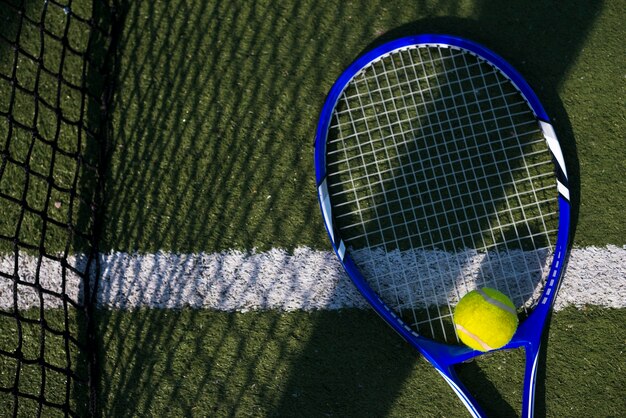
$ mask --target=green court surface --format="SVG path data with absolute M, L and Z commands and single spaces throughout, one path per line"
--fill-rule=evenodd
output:
M 480 1 L 245 1 L 116 1 L 122 19 L 115 56 L 114 85 L 106 159 L 105 202 L 100 251 L 189 253 L 307 247 L 330 251 L 317 203 L 313 163 L 313 142 L 317 115 L 334 80 L 355 57 L 378 44 L 400 36 L 421 33 L 448 33 L 472 39 L 499 53 L 526 77 L 552 117 L 567 158 L 573 199 L 576 247 L 625 245 L 626 169 L 624 104 L 626 100 L 624 57 L 626 1 L 573 1 L 568 2 Z M 127 311 L 99 309 L 96 319 L 100 373 L 97 387 L 99 416 L 312 416 L 466 416 L 466 411 L 439 375 L 369 311 L 351 310 L 283 313 L 274 311 L 240 313 L 145 308 Z M 0 206 L 0 235 L 13 237 L 22 199 L 35 209 L 20 222 L 19 239 L 30 252 L 43 245 L 51 252 L 79 253 L 87 248 L 86 242 L 52 223 L 44 237 L 39 213 L 86 228 L 93 224 L 81 202 L 91 200 L 96 180 L 87 167 L 97 163 L 95 142 L 87 137 L 78 145 L 76 124 L 56 124 L 56 115 L 43 107 L 37 112 L 24 91 L 17 92 L 10 109 L 11 83 L 0 78 L 0 111 L 25 125 L 36 124 L 43 136 L 57 137 L 55 163 L 51 166 L 52 150 L 29 138 L 28 130 L 16 128 L 0 150 L 15 159 L 3 165 Z M 569 308 L 554 314 L 538 391 L 537 413 L 553 417 L 618 416 L 626 410 L 625 309 Z M 84 356 L 61 341 L 67 319 L 60 310 L 22 312 L 23 317 L 46 317 L 46 326 L 18 326 L 12 317 L 0 315 L 0 350 L 19 351 L 27 358 L 44 357 L 52 365 L 76 367 L 80 379 L 86 374 Z M 523 358 L 519 353 L 503 353 L 463 366 L 460 374 L 494 416 L 519 415 Z M 17 31 L 14 9 L 0 3 L 2 38 L 17 41 L 36 56 L 40 43 L 37 25 Z M 57 104 L 69 122 L 83 116 L 85 125 L 98 124 L 98 105 L 87 103 L 88 112 L 76 112 L 75 89 L 65 83 Z M 26 56 L 20 56 L 17 78 L 26 89 L 33 89 L 38 67 Z M 38 397 L 42 389 L 38 367 L 24 368 L 20 390 Z M 53 373 L 48 376 L 44 397 L 62 404 L 66 383 Z M 16 374 L 14 359 L 0 356 L 0 387 L 10 387 Z M 64 63 L 64 76 L 79 83 L 85 69 L 71 53 Z M 10 74 L 14 64 L 9 43 L 0 42 L 0 74 Z M 73 46 L 84 50 L 90 42 L 78 23 L 66 35 Z M 71 395 L 72 409 L 85 414 L 88 394 L 79 384 Z M 12 0 L 34 18 L 41 15 L 42 2 Z M 13 414 L 13 396 L 0 391 L 0 416 Z M 51 32 L 66 18 L 57 6 L 46 17 Z M 83 337 L 83 319 L 72 312 L 70 333 Z M 26 176 L 19 163 L 26 161 L 42 176 L 33 176 L 24 195 Z M 45 63 L 59 67 L 54 42 L 47 42 Z M 91 2 L 80 0 L 70 6 L 78 14 L 91 15 Z M 32 416 L 35 401 L 21 400 L 18 416 Z M 46 179 L 51 169 L 60 186 L 47 195 Z M 62 190 L 76 180 L 78 197 L 72 201 Z M 88 86 L 98 91 L 100 79 L 87 70 Z M 1 254 L 12 254 L 12 240 L 0 241 Z M 0 119 L 0 140 L 9 137 L 9 125 Z M 40 93 L 54 101 L 58 92 L 42 87 Z M 86 158 L 79 163 L 72 156 L 80 153 Z
M 626 228 L 621 216 L 626 200 L 623 103 L 624 99 L 621 25 L 624 2 L 569 2 L 567 7 L 549 1 L 530 7 L 524 2 L 343 2 L 197 2 L 152 2 L 131 6 L 120 42 L 120 66 L 113 113 L 114 134 L 104 247 L 124 251 L 152 252 L 161 249 L 182 252 L 301 246 L 328 248 L 317 205 L 313 171 L 313 143 L 316 121 L 326 93 L 340 72 L 360 53 L 391 38 L 418 33 L 449 33 L 474 39 L 502 55 L 526 77 L 555 121 L 556 130 L 564 144 L 575 195 L 581 195 L 575 245 L 623 244 Z

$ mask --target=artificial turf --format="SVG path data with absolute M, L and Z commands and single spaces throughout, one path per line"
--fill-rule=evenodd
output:
M 356 56 L 375 45 L 399 36 L 430 32 L 466 36 L 499 53 L 526 77 L 552 116 L 566 154 L 574 206 L 575 246 L 625 245 L 626 227 L 622 215 L 626 200 L 623 104 L 625 100 L 623 77 L 624 2 L 549 1 L 536 4 L 520 1 L 365 1 L 219 2 L 179 1 L 115 2 L 122 17 L 109 143 L 106 177 L 106 203 L 101 250 L 202 252 L 298 247 L 329 248 L 317 205 L 314 180 L 312 144 L 318 112 L 333 81 Z M 369 312 L 355 311 L 302 313 L 255 312 L 246 314 L 149 310 L 98 312 L 102 374 L 99 385 L 100 415 L 290 416 L 302 411 L 311 416 L 348 416 L 465 415 L 465 411 L 440 377 Z M 98 160 L 97 147 L 77 141 L 78 125 L 58 122 L 56 111 L 37 105 L 29 91 L 36 90 L 71 122 L 96 123 L 94 103 L 84 115 L 75 108 L 77 90 L 42 71 L 35 87 L 40 55 L 45 65 L 77 84 L 85 73 L 77 56 L 58 57 L 62 44 L 46 35 L 42 47 L 40 28 L 30 23 L 18 30 L 14 4 L 35 20 L 48 7 L 44 25 L 60 37 L 68 16 L 56 2 L 15 1 L 0 4 L 0 151 L 3 157 L 0 176 L 0 230 L 2 251 L 28 251 L 42 247 L 51 252 L 82 252 L 86 244 L 53 222 L 42 236 L 42 216 L 88 230 L 92 221 L 85 210 L 96 184 L 85 166 Z M 624 409 L 624 310 L 588 309 L 556 313 L 547 351 L 545 398 L 537 407 L 550 416 L 618 416 Z M 500 361 L 464 367 L 464 378 L 487 373 L 504 396 L 482 400 L 498 415 L 509 415 L 519 407 L 519 385 L 521 357 L 506 353 Z M 82 364 L 80 353 L 66 348 L 44 325 L 25 326 L 23 354 L 32 361 L 41 353 L 41 335 L 50 334 L 43 355 L 56 365 Z M 25 365 L 19 390 L 37 397 L 41 390 L 41 367 Z M 0 316 L 0 349 L 17 351 L 16 320 Z M 63 403 L 65 381 L 49 372 L 44 397 Z M 16 375 L 14 358 L 0 357 L 0 387 L 11 387 Z M 70 24 L 67 40 L 76 49 L 87 49 L 89 38 L 81 24 Z M 43 314 L 50 329 L 65 330 L 64 316 L 52 311 Z M 71 393 L 73 410 L 85 411 L 83 385 Z M 12 414 L 14 396 L 1 392 L 0 415 Z M 72 1 L 71 10 L 82 15 L 92 14 L 92 1 Z M 31 416 L 37 401 L 20 398 L 19 415 Z M 66 189 L 78 176 L 77 199 L 71 202 Z M 71 332 L 80 337 L 82 325 L 74 318 Z M 12 48 L 18 40 L 27 55 Z M 53 166 L 51 144 L 58 149 Z M 51 188 L 46 176 L 53 176 L 56 186 Z M 487 384 L 479 392 L 493 393 Z M 39 318 L 39 311 L 25 313 Z
M 568 161 L 577 246 L 623 244 L 626 226 L 620 215 L 626 202 L 626 183 L 622 179 L 626 166 L 622 144 L 625 130 L 623 114 L 624 89 L 615 84 L 623 78 L 622 36 L 623 2 L 568 2 L 567 7 L 548 1 L 530 7 L 526 2 L 457 2 L 313 1 L 294 2 L 147 2 L 130 4 L 119 44 L 119 71 L 114 101 L 112 142 L 114 147 L 108 179 L 108 201 L 103 248 L 125 251 L 213 252 L 233 248 L 266 250 L 273 247 L 290 248 L 303 245 L 325 249 L 329 248 L 319 214 L 314 178 L 312 146 L 318 114 L 330 86 L 343 69 L 362 52 L 391 38 L 418 33 L 449 33 L 474 39 L 503 56 L 526 77 L 553 118 Z
M 243 314 L 190 310 L 173 311 L 143 309 L 131 312 L 109 311 L 100 313 L 102 378 L 100 382 L 101 410 L 105 416 L 145 416 L 149 415 L 230 417 L 234 416 L 301 417 L 426 416 L 466 416 L 465 408 L 435 370 L 370 311 L 355 310 L 281 313 L 275 312 L 251 312 Z M 626 407 L 623 390 L 626 385 L 624 354 L 626 311 L 588 307 L 581 310 L 571 308 L 554 314 L 538 389 L 537 414 L 553 417 L 619 416 Z M 524 354 L 519 350 L 495 355 L 459 367 L 460 376 L 492 416 L 520 416 L 522 383 Z

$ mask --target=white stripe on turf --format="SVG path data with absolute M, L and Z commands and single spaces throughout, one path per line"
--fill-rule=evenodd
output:
M 213 254 L 177 254 L 162 252 L 144 255 L 115 252 L 101 255 L 102 274 L 98 295 L 100 306 L 125 309 L 141 307 L 178 308 L 186 306 L 227 311 L 245 311 L 259 309 L 295 310 L 336 309 L 351 307 L 366 307 L 365 303 L 344 274 L 335 256 L 330 252 L 299 248 L 290 254 L 280 248 L 260 253 L 231 251 Z M 570 305 L 581 306 L 588 304 L 619 308 L 626 307 L 626 247 L 608 246 L 604 248 L 576 248 L 572 252 L 562 287 L 554 307 L 558 310 Z M 0 309 L 11 309 L 14 305 L 14 282 L 3 275 L 13 275 L 15 262 L 13 255 L 2 255 L 0 261 Z M 58 263 L 43 259 L 38 282 L 42 288 L 62 292 L 61 269 Z M 20 309 L 39 305 L 40 296 L 36 286 L 18 284 L 17 304 Z M 18 261 L 18 272 L 21 281 L 33 284 L 38 258 L 24 255 Z M 80 298 L 80 278 L 66 270 L 66 291 L 73 300 Z M 59 299 L 43 293 L 44 307 L 60 306 Z M 69 263 L 80 269 L 84 264 L 84 258 L 79 256 L 68 259 Z

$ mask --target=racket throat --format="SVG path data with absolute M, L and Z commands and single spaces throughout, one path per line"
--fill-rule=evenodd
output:
M 452 366 L 450 366 L 445 369 L 436 368 L 437 370 L 462 402 L 470 414 L 475 418 L 486 418 L 486 415 L 476 400 L 466 387 L 460 380 L 456 372 Z

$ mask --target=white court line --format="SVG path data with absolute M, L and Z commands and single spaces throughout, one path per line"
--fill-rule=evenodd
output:
M 302 247 L 290 254 L 280 248 L 258 253 L 233 251 L 211 254 L 178 254 L 163 252 L 142 255 L 117 252 L 101 255 L 102 272 L 98 296 L 100 306 L 124 309 L 143 307 L 172 308 L 192 307 L 225 311 L 242 311 L 272 309 L 288 311 L 295 310 L 336 309 L 353 307 L 364 308 L 366 304 L 345 275 L 334 254 Z M 579 306 L 590 304 L 616 308 L 626 308 L 626 247 L 611 246 L 603 247 L 573 248 L 563 283 L 554 308 L 558 310 L 570 305 Z M 43 261 L 39 278 L 41 286 L 56 291 L 61 291 L 61 269 L 57 262 Z M 34 282 L 37 258 L 24 255 L 17 261 L 21 281 Z M 13 280 L 0 276 L 0 309 L 10 309 L 13 305 Z M 39 294 L 27 286 L 18 286 L 18 305 L 21 309 L 39 305 Z M 80 297 L 80 278 L 68 272 L 66 282 L 67 293 L 74 301 Z M 0 271 L 11 275 L 15 266 L 13 256 L 1 255 L 0 260 Z M 49 307 L 60 307 L 58 299 L 44 295 L 44 306 Z M 70 264 L 81 267 L 83 258 L 79 256 L 69 258 Z

